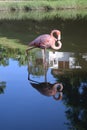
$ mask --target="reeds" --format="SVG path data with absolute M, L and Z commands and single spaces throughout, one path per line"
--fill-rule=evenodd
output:
M 40 11 L 36 10 L 37 11 L 27 11 L 29 12 L 21 11 L 0 11 L 0 20 L 7 20 L 5 19 L 10 20 L 19 20 L 28 19 L 32 19 L 38 21 L 46 19 L 50 20 L 49 19 L 51 20 L 55 18 L 60 18 L 65 20 L 68 19 L 77 19 L 77 17 L 82 18 L 87 18 L 87 10 L 85 9 L 78 9 L 80 10 L 74 9 L 75 10 L 71 9 L 67 10 L 69 11 L 65 10 L 60 10 L 56 11 L 58 10 L 53 11 L 55 10 L 49 11 L 42 11 L 44 10 Z

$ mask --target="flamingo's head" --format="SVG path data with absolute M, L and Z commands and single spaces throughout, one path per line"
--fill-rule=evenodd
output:
M 57 31 L 55 32 L 57 36 L 57 40 L 60 41 L 61 39 L 61 32 L 59 30 L 55 30 Z
M 51 32 L 51 36 L 54 37 L 55 37 L 55 44 L 52 44 L 51 47 L 55 50 L 59 50 L 61 48 L 62 44 L 60 40 L 61 40 L 61 32 L 58 30 L 54 30 Z
M 53 87 L 57 90 L 57 94 L 59 91 L 59 96 L 56 97 L 56 94 L 54 95 L 53 96 L 54 99 L 57 100 L 61 100 L 63 96 L 62 89 L 63 91 L 63 85 L 60 83 L 56 83 Z
M 52 36 L 54 36 L 59 42 L 61 39 L 61 32 L 58 30 L 52 30 L 51 35 Z

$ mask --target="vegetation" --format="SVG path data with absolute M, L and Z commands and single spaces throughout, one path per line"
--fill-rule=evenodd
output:
M 42 1 L 36 0 L 38 1 L 34 0 L 33 1 L 29 0 L 31 1 L 8 1 L 10 2 L 6 1 L 1 1 L 0 4 L 0 10 L 14 10 L 12 11 L 17 10 L 26 10 L 26 11 L 35 9 L 38 10 L 45 10 L 60 9 L 76 9 L 87 8 L 87 1 L 85 0 L 71 0 L 73 1 L 69 0 L 54 0 L 56 1 L 52 0 L 40 0 Z
M 9 58 L 13 58 L 14 60 L 18 60 L 19 64 L 19 66 L 27 64 L 27 57 L 25 55 L 25 51 L 20 50 L 22 49 L 14 48 L 6 48 L 1 45 L 0 46 L 0 65 L 7 66 L 9 65 Z
M 1 38 L 0 39 L 0 44 L 6 47 L 16 49 L 16 48 L 20 48 L 21 50 L 25 50 L 26 48 L 26 46 L 21 44 L 18 40 L 14 39 L 12 39 L 12 40 L 5 37 Z
M 9 20 L 7 19 L 12 20 L 18 20 L 31 19 L 39 21 L 46 19 L 50 19 L 51 20 L 56 18 L 60 18 L 65 20 L 68 19 L 75 19 L 73 20 L 78 19 L 76 18 L 80 16 L 82 18 L 86 18 L 87 14 L 87 10 L 86 9 L 76 10 L 78 9 L 73 9 L 72 11 L 72 9 L 68 11 L 66 10 L 62 10 L 56 11 L 58 10 L 44 11 L 37 11 L 39 10 L 33 11 L 26 11 L 28 12 L 22 11 L 0 11 L 0 20 L 5 20 L 5 19 Z
M 3 94 L 4 92 L 5 87 L 6 89 L 6 82 L 2 81 L 1 83 L 0 81 L 0 94 Z

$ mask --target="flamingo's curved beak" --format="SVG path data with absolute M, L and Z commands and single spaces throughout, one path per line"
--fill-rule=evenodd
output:
M 60 35 L 59 33 L 58 38 L 57 40 L 60 41 L 61 39 L 61 33 Z

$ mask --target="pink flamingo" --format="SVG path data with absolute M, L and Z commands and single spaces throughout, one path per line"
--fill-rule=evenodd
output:
M 55 50 L 59 50 L 61 48 L 62 44 L 60 40 L 61 40 L 61 32 L 58 30 L 52 30 L 50 34 L 44 34 L 37 37 L 36 39 L 29 43 L 29 48 L 25 51 L 28 52 L 28 50 L 35 48 L 40 48 L 45 50 L 47 48 L 51 48 Z M 57 42 L 57 46 L 56 44 Z

